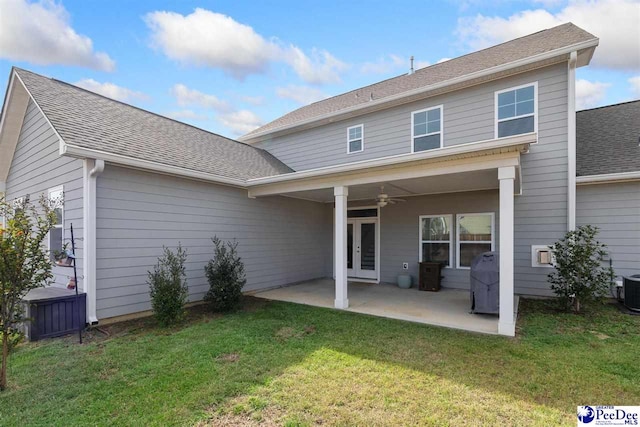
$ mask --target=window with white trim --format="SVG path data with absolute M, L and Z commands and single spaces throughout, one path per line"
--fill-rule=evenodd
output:
M 479 255 L 485 252 L 494 251 L 495 232 L 494 213 L 473 213 L 471 214 L 460 214 L 456 215 L 457 231 L 457 268 L 469 268 L 474 258 Z
M 496 116 L 496 137 L 498 138 L 534 132 L 536 131 L 537 95 L 537 84 L 533 83 L 496 92 L 495 100 Z
M 54 262 L 56 253 L 62 252 L 64 245 L 64 214 L 63 210 L 64 202 L 64 194 L 62 186 L 48 191 L 48 197 L 49 203 L 55 214 L 56 218 L 55 223 L 49 233 L 48 240 L 48 245 L 50 258 Z
M 349 127 L 347 130 L 347 152 L 348 154 L 360 152 L 364 150 L 364 126 L 363 124 L 355 126 Z
M 419 217 L 420 223 L 420 262 L 437 262 L 442 263 L 445 267 L 450 267 L 452 262 L 453 238 L 453 233 L 452 229 L 453 219 L 452 215 L 426 215 Z
M 443 109 L 442 105 L 422 110 L 412 112 L 412 152 L 417 152 L 434 149 L 441 148 L 443 139 L 442 127 Z

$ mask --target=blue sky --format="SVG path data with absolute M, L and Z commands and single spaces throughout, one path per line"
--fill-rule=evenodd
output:
M 456 0 L 442 1 L 254 2 L 222 1 L 52 1 L 0 0 L 0 86 L 5 87 L 12 64 L 80 86 L 230 137 L 238 136 L 304 104 L 407 72 L 411 54 L 422 67 L 570 20 L 601 38 L 601 42 L 591 66 L 578 70 L 578 106 L 587 108 L 640 98 L 640 2 L 636 0 L 571 0 L 494 1 Z

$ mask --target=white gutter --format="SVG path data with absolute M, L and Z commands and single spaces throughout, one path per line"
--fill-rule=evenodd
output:
M 575 179 L 578 185 L 604 184 L 618 182 L 622 182 L 635 181 L 640 180 L 640 171 L 636 171 L 632 172 L 616 173 L 596 175 L 583 176 L 579 176 Z
M 585 49 L 596 47 L 600 40 L 596 38 L 566 47 L 553 50 L 483 70 L 475 72 L 428 86 L 425 86 L 386 97 L 374 100 L 361 104 L 325 114 L 305 120 L 298 121 L 292 124 L 257 133 L 250 136 L 243 136 L 237 139 L 243 142 L 253 142 L 265 136 L 295 128 L 330 119 L 336 120 L 337 117 L 345 115 L 364 109 L 382 105 L 439 89 L 510 70 L 516 68 L 551 59 L 558 56 L 567 55 Z
M 527 134 L 458 145 L 416 153 L 410 153 L 390 156 L 372 160 L 368 160 L 312 169 L 267 177 L 251 179 L 247 181 L 247 186 L 251 187 L 261 185 L 307 178 L 311 178 L 366 169 L 375 167 L 399 165 L 404 163 L 425 160 L 442 158 L 456 155 L 477 154 L 481 156 L 482 152 L 535 143 L 537 139 L 537 133 Z
M 97 177 L 104 171 L 105 165 L 104 160 L 84 159 L 83 166 L 83 231 L 84 235 L 83 246 L 83 266 L 84 284 L 83 289 L 86 294 L 87 310 L 87 323 L 94 324 L 98 322 L 97 313 L 97 285 L 96 277 L 97 267 L 96 208 L 96 187 Z
M 60 154 L 80 158 L 98 158 L 105 161 L 133 168 L 146 170 L 174 176 L 188 177 L 204 181 L 234 186 L 244 188 L 246 185 L 246 181 L 242 179 L 235 179 L 189 169 L 146 160 L 138 159 L 122 155 L 110 153 L 103 151 L 70 145 L 63 142 L 60 147 Z
M 568 146 L 568 182 L 567 205 L 567 225 L 568 231 L 572 231 L 576 229 L 576 104 L 575 100 L 576 84 L 576 75 L 577 52 L 575 51 L 570 54 L 568 65 L 568 104 L 567 108 L 568 116 L 568 126 L 567 130 Z

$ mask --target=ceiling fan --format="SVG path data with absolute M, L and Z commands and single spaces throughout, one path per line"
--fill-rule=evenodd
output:
M 390 197 L 389 195 L 384 192 L 384 186 L 381 186 L 380 195 L 379 193 L 375 200 L 376 202 L 378 207 L 384 207 L 388 204 L 394 204 L 398 202 L 404 202 L 407 200 L 396 198 Z

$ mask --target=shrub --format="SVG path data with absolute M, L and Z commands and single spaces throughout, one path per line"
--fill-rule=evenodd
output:
M 589 225 L 579 227 L 574 231 L 567 232 L 565 236 L 551 247 L 555 258 L 555 271 L 548 276 L 548 280 L 551 284 L 551 288 L 558 297 L 559 302 L 565 310 L 573 309 L 576 313 L 580 312 L 582 306 L 597 302 L 601 302 L 605 297 L 614 276 L 612 268 L 605 265 L 604 259 L 608 254 L 605 245 L 595 239 L 599 228 Z
M 48 251 L 41 245 L 56 221 L 55 207 L 57 203 L 42 196 L 38 205 L 29 202 L 28 197 L 19 203 L 7 203 L 4 197 L 0 198 L 0 217 L 5 217 L 6 229 L 0 229 L 0 333 L 2 340 L 2 349 L 0 371 L 0 391 L 5 390 L 7 385 L 7 368 L 9 351 L 22 340 L 22 332 L 19 327 L 20 323 L 28 321 L 24 315 L 22 300 L 29 291 L 50 283 L 52 279 L 51 264 Z
M 244 265 L 237 253 L 238 242 L 224 242 L 216 236 L 212 240 L 214 247 L 214 257 L 205 267 L 205 271 L 210 287 L 209 291 L 205 295 L 204 300 L 209 303 L 214 311 L 228 311 L 237 308 L 240 302 L 242 294 L 242 289 L 246 283 L 246 279 Z
M 185 267 L 184 265 L 187 257 L 186 251 L 179 244 L 175 253 L 168 248 L 163 247 L 164 254 L 159 259 L 152 272 L 148 272 L 151 302 L 154 315 L 161 325 L 166 326 L 179 322 L 184 318 L 185 311 L 184 307 L 186 303 L 188 295 Z

